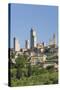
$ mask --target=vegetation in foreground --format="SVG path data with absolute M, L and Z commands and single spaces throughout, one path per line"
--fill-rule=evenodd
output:
M 27 59 L 27 56 L 23 55 L 25 56 L 18 56 L 18 58 L 16 60 L 16 65 L 12 65 L 11 63 L 11 70 L 10 68 L 11 78 L 11 86 L 24 86 L 37 85 L 45 85 L 48 84 L 46 85 L 51 84 L 58 84 L 58 72 L 54 70 L 54 68 L 53 67 L 49 67 L 45 68 L 45 69 L 40 67 L 39 65 L 31 66 L 31 65 Z

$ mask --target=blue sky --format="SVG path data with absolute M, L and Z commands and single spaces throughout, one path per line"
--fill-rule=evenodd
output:
M 19 40 L 20 46 L 21 48 L 25 47 L 25 40 L 28 39 L 30 40 L 30 31 L 32 27 L 34 28 L 37 34 L 37 42 L 42 42 L 44 41 L 47 45 L 48 43 L 50 38 L 52 38 L 54 32 L 56 34 L 56 38 L 58 38 L 58 7 L 56 6 L 52 6 L 38 5 L 34 5 L 20 4 L 11 4 L 11 47 L 13 47 L 13 37 L 15 37 Z

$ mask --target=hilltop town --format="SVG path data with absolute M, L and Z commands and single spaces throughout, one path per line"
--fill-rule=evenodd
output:
M 37 43 L 37 36 L 36 31 L 32 28 L 31 27 L 30 36 L 30 40 L 25 40 L 25 48 L 20 48 L 19 41 L 20 40 L 17 40 L 15 36 L 13 39 L 13 48 L 10 48 L 9 51 L 9 61 L 10 67 L 9 67 L 11 71 L 10 72 L 12 76 L 11 77 L 11 86 L 16 86 L 17 84 L 18 80 L 19 81 L 18 85 L 28 85 L 43 84 L 51 84 L 58 83 L 58 72 L 57 74 L 58 70 L 58 47 L 56 43 L 56 35 L 54 34 L 52 35 L 52 39 L 49 40 L 48 45 L 45 45 L 45 42 L 39 43 Z M 33 81 L 31 82 L 30 83 L 30 78 Z M 17 79 L 17 80 L 15 83 L 14 81 Z M 49 75 L 51 72 L 51 76 Z M 22 80 L 23 78 L 23 82 L 22 84 Z M 38 79 L 36 78 L 38 77 Z M 36 80 L 37 79 L 37 82 Z M 15 84 L 16 82 L 16 85 Z
M 52 64 L 57 66 L 57 62 L 58 62 L 57 58 L 54 57 L 58 57 L 58 48 L 56 42 L 56 37 L 54 33 L 52 37 L 52 40 L 49 41 L 49 45 L 45 46 L 47 45 L 44 45 L 44 42 L 40 43 L 37 43 L 36 39 L 37 41 L 37 38 L 36 31 L 32 28 L 31 27 L 30 36 L 30 42 L 29 40 L 25 40 L 25 48 L 20 48 L 19 42 L 14 36 L 13 43 L 13 47 L 14 45 L 13 49 L 10 49 L 10 55 L 15 53 L 15 57 L 13 58 L 11 58 L 13 64 L 14 62 L 15 64 L 15 59 L 20 55 L 27 55 L 28 59 L 30 59 L 31 65 L 37 65 L 35 64 L 45 63 L 49 62 L 48 66 L 49 65 L 52 65 L 50 62 L 55 62 Z M 51 57 L 51 61 L 50 59 Z

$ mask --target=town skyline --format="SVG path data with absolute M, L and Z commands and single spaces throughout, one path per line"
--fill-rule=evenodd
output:
M 19 41 L 21 49 L 22 48 L 26 47 L 25 46 L 25 40 L 30 40 L 30 31 L 32 27 L 34 28 L 37 34 L 37 42 L 46 42 L 44 43 L 48 44 L 49 40 L 53 35 L 54 32 L 56 35 L 56 40 L 58 43 L 58 8 L 57 6 L 53 6 L 49 7 L 51 6 L 35 5 L 37 6 L 33 5 L 34 6 L 30 5 L 24 5 L 14 4 L 12 5 L 11 6 L 11 47 L 13 47 L 13 37 L 16 37 Z M 24 10 L 23 8 L 24 6 Z
M 30 40 L 28 38 L 24 41 L 24 47 L 23 48 L 31 49 L 31 47 L 37 47 L 37 44 L 44 44 L 44 46 L 48 46 L 49 47 L 49 45 L 53 45 L 55 43 L 57 47 L 57 43 L 56 43 L 57 41 L 56 41 L 56 36 L 54 32 L 52 36 L 49 40 L 48 44 L 46 45 L 46 43 L 42 41 L 39 42 L 39 41 L 37 42 L 37 37 L 38 37 L 35 30 L 34 30 L 34 28 L 31 28 L 31 30 L 30 30 Z M 19 40 L 16 37 L 13 38 L 13 49 L 15 47 L 15 42 L 18 42 L 16 43 L 18 45 L 18 48 L 22 48 L 20 47 L 20 43 Z M 17 49 L 20 50 L 20 49 Z M 31 32 L 31 31 L 33 31 Z M 33 39 L 35 39 L 33 40 Z M 34 41 L 34 40 L 36 40 Z M 36 44 L 34 45 L 34 44 Z M 32 36 L 33 35 L 33 36 Z M 32 45 L 32 46 L 31 46 Z

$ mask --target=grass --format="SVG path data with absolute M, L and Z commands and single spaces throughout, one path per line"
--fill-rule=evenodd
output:
M 15 78 L 11 78 L 11 86 L 25 86 L 38 85 L 44 85 L 48 84 L 46 85 L 51 84 L 55 84 L 56 83 L 57 85 L 58 81 L 58 72 L 54 72 L 56 71 L 52 72 L 47 70 L 46 69 L 44 73 L 41 72 L 43 71 L 39 72 L 39 74 L 34 74 L 36 75 L 33 74 L 32 76 L 28 77 L 23 77 L 20 79 L 19 80 Z M 40 73 L 41 73 L 42 74 L 40 74 Z

